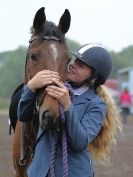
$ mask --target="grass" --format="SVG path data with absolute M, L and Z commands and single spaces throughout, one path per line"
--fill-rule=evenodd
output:
M 8 110 L 9 109 L 10 99 L 8 99 L 0 98 L 0 110 Z

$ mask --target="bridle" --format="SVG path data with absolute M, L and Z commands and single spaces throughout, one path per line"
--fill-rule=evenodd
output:
M 26 82 L 32 78 L 30 74 L 30 71 L 28 71 L 29 78 L 27 79 L 26 80 L 27 76 L 27 73 L 26 73 L 29 68 L 27 68 L 28 61 L 29 57 L 29 51 L 33 42 L 36 40 L 51 40 L 63 42 L 65 41 L 65 37 L 63 33 L 51 22 L 45 22 L 44 29 L 38 34 L 32 35 L 30 40 L 29 41 L 29 46 L 27 52 L 26 60 L 25 65 L 25 80 Z
M 34 121 L 38 120 L 39 118 L 39 109 L 40 103 L 38 101 L 38 94 L 39 96 L 38 92 L 36 96 L 35 106 L 33 112 L 33 119 L 30 131 L 30 133 L 28 134 L 25 133 L 26 125 L 27 124 L 23 124 L 21 130 L 20 147 L 20 152 L 19 165 L 24 166 L 25 166 L 27 162 L 26 159 L 27 155 L 30 150 L 31 154 L 31 160 L 34 155 L 34 151 L 37 143 L 38 143 L 38 141 L 35 143 L 31 141 L 33 129 L 34 129 Z M 26 60 L 25 65 L 25 83 L 23 84 L 27 84 L 28 80 L 30 80 L 32 78 L 30 72 L 30 68 L 26 65 L 28 65 L 29 55 L 29 51 L 33 42 L 36 40 L 52 40 L 59 41 L 63 42 L 65 39 L 64 35 L 59 29 L 55 27 L 53 23 L 48 23 L 46 22 L 44 26 L 44 30 L 40 33 L 37 35 L 33 35 L 29 41 L 29 46 L 27 50 Z M 25 151 L 24 148 L 24 141 L 23 137 L 26 137 L 28 141 L 29 142 L 27 147 Z M 33 145 L 33 149 L 32 147 L 31 145 Z M 44 94 L 43 97 L 45 96 Z

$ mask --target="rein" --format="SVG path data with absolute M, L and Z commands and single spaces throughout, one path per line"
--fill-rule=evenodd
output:
M 59 108 L 61 123 L 61 128 L 62 132 L 61 130 L 62 140 L 62 148 L 63 154 L 62 158 L 63 168 L 63 177 L 68 177 L 68 158 L 67 154 L 68 156 L 67 147 L 67 139 L 66 130 L 64 126 L 65 121 L 65 117 L 63 105 L 60 104 Z M 51 159 L 50 162 L 50 175 L 51 177 L 55 177 L 55 161 L 56 151 L 56 147 L 59 135 L 59 132 L 56 132 L 54 135 L 54 137 L 52 145 Z M 65 83 L 65 86 L 68 88 L 71 101 L 73 102 L 74 98 L 74 93 L 71 87 L 68 83 Z

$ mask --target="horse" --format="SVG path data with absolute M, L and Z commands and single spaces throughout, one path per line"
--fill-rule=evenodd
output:
M 44 6 L 36 12 L 33 22 L 31 38 L 29 42 L 29 46 L 27 50 L 26 60 L 25 65 L 25 79 L 23 83 L 14 91 L 13 96 L 18 92 L 18 88 L 23 88 L 23 85 L 27 84 L 30 79 L 38 72 L 42 70 L 50 70 L 58 72 L 60 76 L 60 80 L 64 83 L 66 80 L 67 66 L 70 60 L 69 55 L 69 50 L 66 42 L 65 35 L 69 29 L 71 20 L 71 16 L 69 10 L 65 9 L 64 13 L 60 18 L 59 23 L 57 26 L 52 22 L 46 20 L 45 10 Z M 49 121 L 52 125 L 52 127 L 50 124 L 49 128 L 58 128 L 59 124 L 59 104 L 57 100 L 47 95 L 45 88 L 36 90 L 36 99 L 35 108 L 33 112 L 34 120 L 28 123 L 20 122 L 18 117 L 16 122 L 14 131 L 12 151 L 13 157 L 13 163 L 15 171 L 15 177 L 27 177 L 27 169 L 32 160 L 32 156 L 34 155 L 34 151 L 35 147 L 38 128 L 40 126 L 45 129 L 46 128 L 45 124 L 49 125 Z M 15 105 L 15 115 L 17 116 L 16 111 L 17 113 L 17 105 Z M 20 95 L 18 101 L 21 97 Z

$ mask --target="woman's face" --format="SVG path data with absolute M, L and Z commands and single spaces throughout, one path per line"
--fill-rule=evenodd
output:
M 72 81 L 73 82 L 78 84 L 79 82 L 79 84 L 91 76 L 92 70 L 91 68 L 80 60 L 78 58 L 77 60 L 76 58 L 75 63 L 69 65 L 67 75 L 68 80 Z

